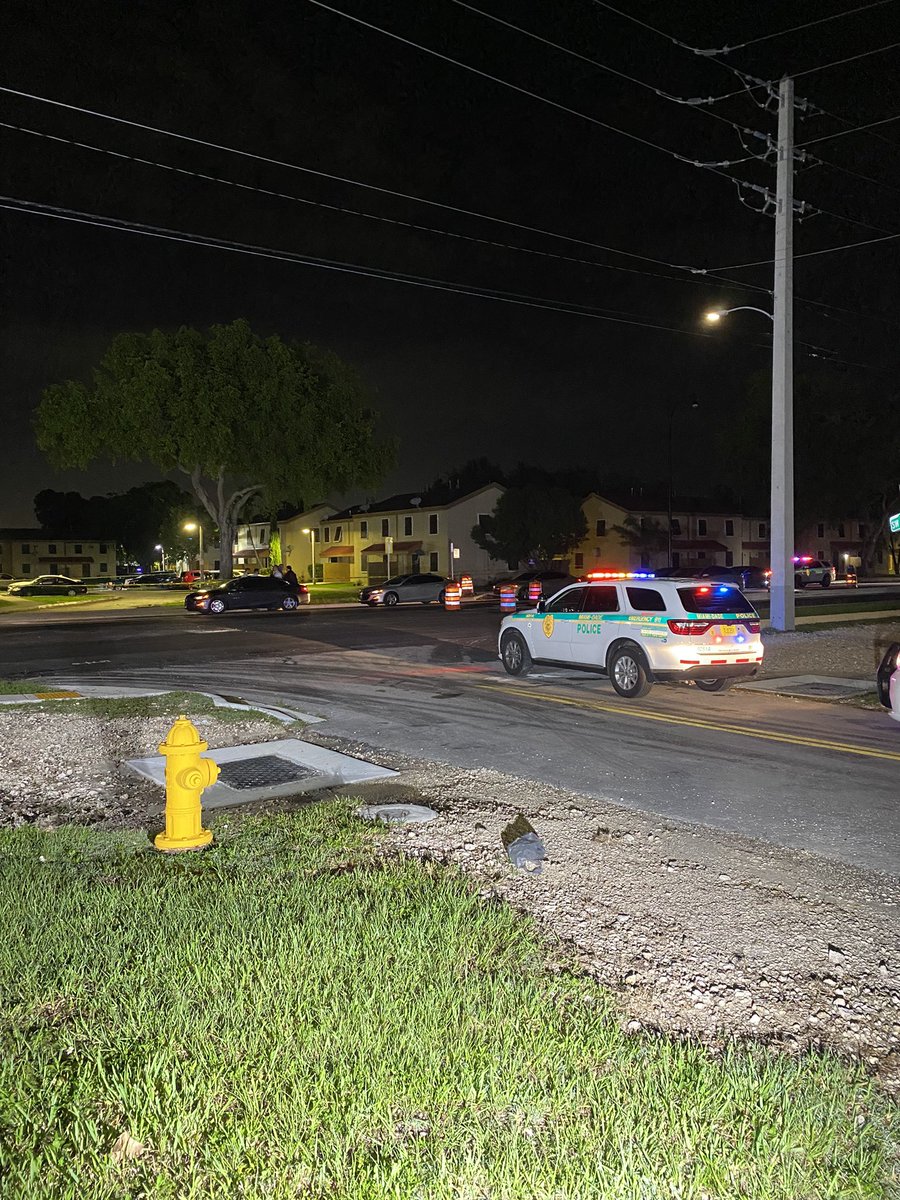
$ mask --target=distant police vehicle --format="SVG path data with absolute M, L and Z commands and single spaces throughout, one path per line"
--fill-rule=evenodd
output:
M 529 611 L 510 614 L 502 622 L 499 637 L 499 655 L 508 674 L 523 675 L 536 663 L 591 669 L 608 675 L 616 692 L 625 698 L 637 698 L 647 693 L 654 681 L 691 679 L 704 691 L 722 691 L 738 678 L 756 675 L 763 658 L 759 616 L 736 585 L 685 578 L 657 579 L 649 572 L 595 572 Z
M 836 577 L 836 568 L 829 563 L 811 556 L 793 556 L 795 587 L 802 589 L 809 584 L 818 584 L 823 588 L 828 588 Z

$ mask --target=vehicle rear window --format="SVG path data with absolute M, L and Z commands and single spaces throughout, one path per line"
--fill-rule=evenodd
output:
M 719 613 L 755 613 L 753 606 L 736 586 L 712 583 L 708 586 L 678 588 L 678 596 L 686 611 L 700 614 Z
M 666 606 L 663 597 L 656 589 L 637 587 L 627 587 L 626 591 L 629 603 L 632 608 L 641 611 L 665 611 Z

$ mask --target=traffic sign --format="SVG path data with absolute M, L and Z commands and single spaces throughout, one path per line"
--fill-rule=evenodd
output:
M 900 532 L 900 513 L 889 516 L 890 531 L 894 533 Z

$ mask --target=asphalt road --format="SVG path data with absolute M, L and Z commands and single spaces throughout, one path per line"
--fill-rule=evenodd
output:
M 4 617 L 0 623 L 0 678 L 32 676 L 66 681 L 189 686 L 257 699 L 274 698 L 327 719 L 321 731 L 418 758 L 495 769 L 534 780 L 534 786 L 557 785 L 632 807 L 702 823 L 894 874 L 900 873 L 900 729 L 883 713 L 735 691 L 709 696 L 688 685 L 659 686 L 636 704 L 618 698 L 603 678 L 570 671 L 539 670 L 522 680 L 507 678 L 496 659 L 497 610 L 473 606 L 454 612 L 418 607 L 403 609 L 309 609 L 297 614 L 229 614 L 217 621 L 171 609 L 107 613 L 49 611 Z

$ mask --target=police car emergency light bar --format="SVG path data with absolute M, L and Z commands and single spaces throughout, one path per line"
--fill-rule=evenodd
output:
M 599 572 L 591 572 L 585 577 L 590 580 L 647 579 L 655 579 L 655 573 L 651 572 L 597 571 Z

